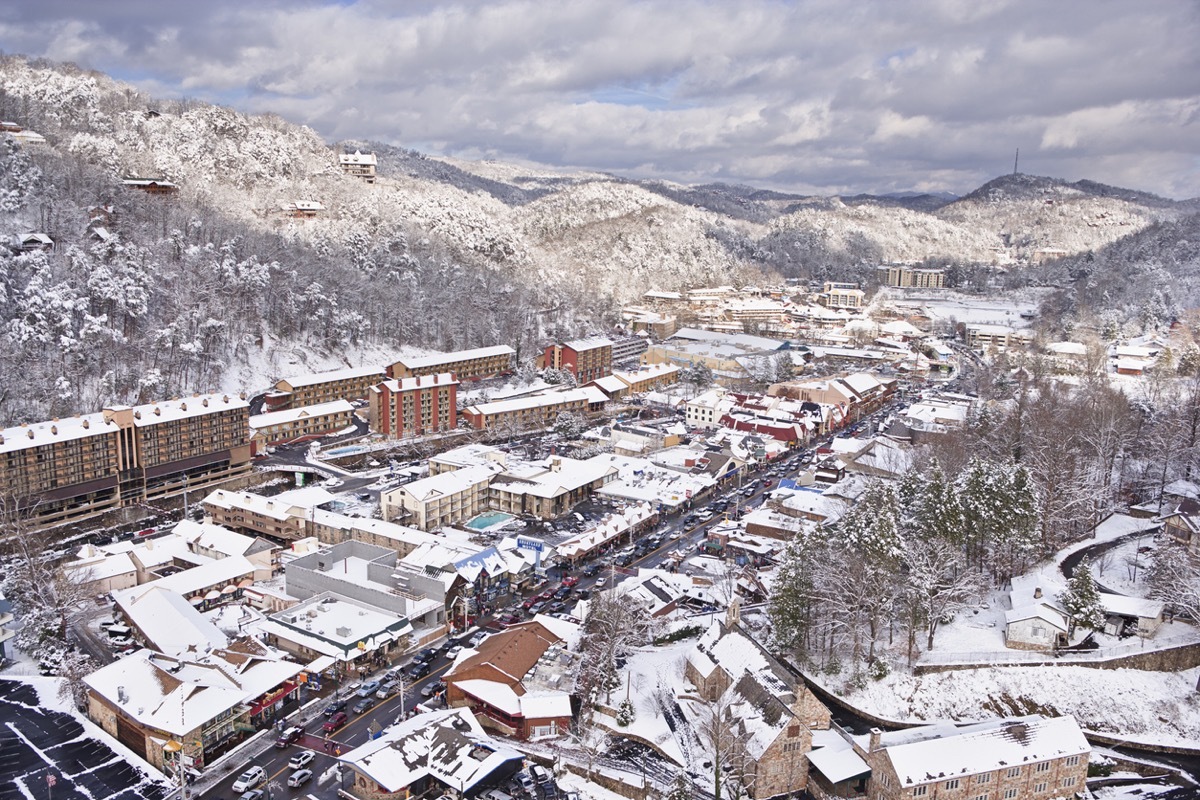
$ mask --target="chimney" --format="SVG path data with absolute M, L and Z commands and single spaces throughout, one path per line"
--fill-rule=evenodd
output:
M 84 418 L 81 423 L 81 424 L 84 429 L 88 429 L 90 428 L 90 424 L 88 419 Z
M 880 749 L 881 743 L 881 737 L 882 731 L 878 728 L 874 727 L 869 730 L 869 743 L 868 752 L 874 752 Z
M 128 696 L 124 686 L 117 686 L 117 692 L 118 702 L 122 704 L 128 702 Z
M 1042 599 L 1043 593 L 1041 587 L 1036 587 L 1034 591 L 1034 599 Z

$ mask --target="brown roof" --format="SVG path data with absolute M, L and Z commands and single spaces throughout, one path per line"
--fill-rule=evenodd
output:
M 450 680 L 455 677 L 463 678 L 469 673 L 488 668 L 511 678 L 513 685 L 518 684 L 550 646 L 561 640 L 544 626 L 534 620 L 513 626 L 502 632 L 489 637 L 477 647 L 477 653 L 460 662 L 444 675 L 445 679 Z

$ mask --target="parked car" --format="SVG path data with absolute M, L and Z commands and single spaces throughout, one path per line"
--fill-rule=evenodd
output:
M 380 685 L 380 680 L 369 680 L 360 685 L 356 693 L 358 697 L 368 697 L 374 694 L 378 689 Z
M 323 711 L 323 715 L 327 718 L 331 717 L 338 712 L 344 711 L 347 705 L 347 701 L 344 699 L 338 699 L 328 704 Z
M 336 731 L 346 724 L 348 717 L 344 711 L 338 711 L 331 716 L 322 726 L 324 732 L 330 733 Z
M 297 726 L 292 726 L 283 730 L 277 738 L 275 742 L 275 747 L 280 748 L 285 748 L 302 738 L 304 734 L 304 728 Z
M 536 797 L 536 783 L 526 771 L 522 770 L 514 776 L 515 780 L 526 793 L 533 797 Z
M 545 785 L 553 782 L 553 776 L 551 772 L 542 766 L 534 764 L 528 769 L 537 784 L 541 785 Z
M 265 769 L 261 766 L 253 766 L 242 773 L 235 781 L 232 787 L 232 791 L 236 793 L 241 793 L 265 783 L 268 777 Z
M 308 769 L 300 769 L 292 773 L 287 780 L 288 787 L 295 788 L 302 786 L 306 783 L 311 780 L 313 772 Z
M 238 800 L 261 800 L 265 797 L 265 793 L 263 789 L 251 789 L 241 794 Z
M 531 616 L 537 615 L 542 612 L 546 605 L 545 601 L 538 601 L 529 607 L 528 611 Z
M 446 657 L 451 660 L 457 658 L 458 654 L 464 649 L 463 645 L 459 644 L 454 644 L 446 653 Z
M 602 576 L 595 582 L 594 587 L 597 589 L 601 589 L 606 586 L 607 582 L 607 577 Z
M 293 755 L 288 764 L 289 768 L 295 770 L 304 768 L 315 759 L 315 752 L 311 750 L 302 750 Z
M 478 631 L 469 638 L 468 643 L 471 648 L 478 647 L 487 637 L 489 635 L 483 631 Z
M 387 680 L 382 683 L 375 696 L 379 699 L 385 699 L 396 693 L 399 689 L 399 680 Z
M 362 714 L 371 709 L 375 704 L 375 698 L 370 696 L 361 698 L 353 707 L 351 711 L 355 714 Z

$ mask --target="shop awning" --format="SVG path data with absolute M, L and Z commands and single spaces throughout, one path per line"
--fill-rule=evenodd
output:
M 215 589 L 208 592 L 204 597 L 205 600 L 214 600 L 220 598 L 221 592 Z
M 328 669 L 336 663 L 335 659 L 331 656 L 324 655 L 317 658 L 306 666 L 305 670 L 310 673 L 315 673 L 319 674 Z

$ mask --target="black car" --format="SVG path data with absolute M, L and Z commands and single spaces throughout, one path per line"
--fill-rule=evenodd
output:
M 431 661 L 439 654 L 437 648 L 432 647 L 426 648 L 416 654 L 415 660 L 424 661 Z
M 601 568 L 601 565 L 593 563 L 588 565 L 582 570 L 582 574 L 586 577 L 591 577 L 597 574 Z
M 571 587 L 564 586 L 561 587 L 554 593 L 553 598 L 557 600 L 564 600 L 572 591 Z
M 372 697 L 363 697 L 353 707 L 353 713 L 358 714 L 364 713 L 375 705 L 375 699 Z
M 417 680 L 427 675 L 431 670 L 431 663 L 426 661 L 416 661 L 410 665 L 407 674 L 411 680 Z
M 331 717 L 336 713 L 345 710 L 348 702 L 344 699 L 332 701 L 323 711 L 323 715 L 327 718 Z

